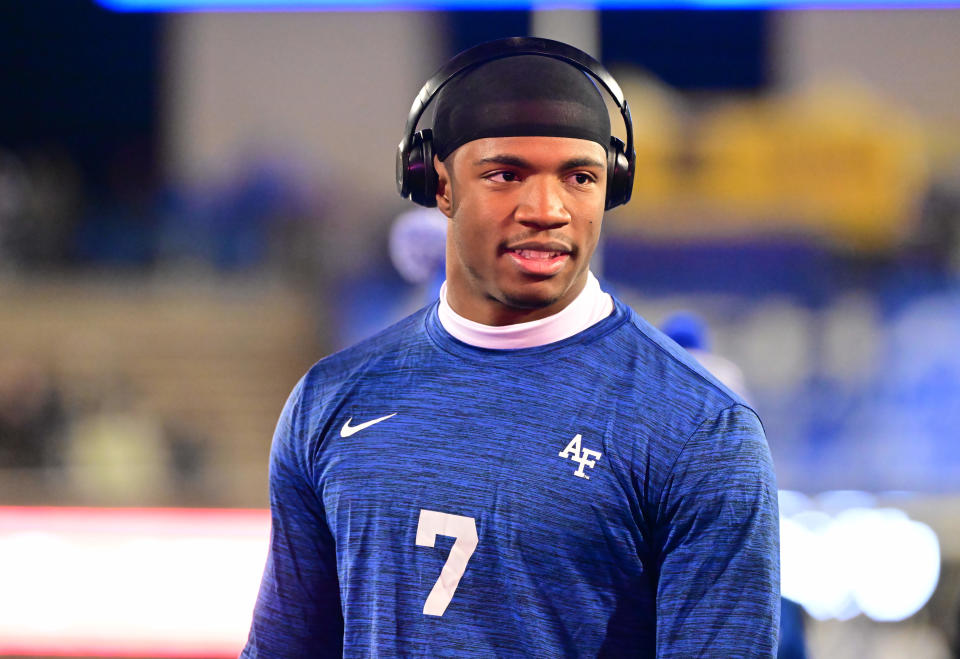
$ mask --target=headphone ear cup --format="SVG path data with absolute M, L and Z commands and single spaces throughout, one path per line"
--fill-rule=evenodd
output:
M 423 168 L 423 200 L 417 202 L 426 207 L 436 207 L 437 203 L 436 196 L 439 182 L 437 173 L 434 164 L 434 152 L 432 140 L 432 129 L 422 129 L 422 149 L 424 165 Z
M 401 196 L 408 196 L 413 202 L 426 207 L 435 207 L 438 179 L 433 163 L 432 132 L 429 128 L 413 133 L 410 144 L 405 153 L 401 151 L 404 162 L 402 176 L 403 182 L 400 186 Z M 398 181 L 402 180 L 398 172 Z
M 410 179 L 409 168 L 410 154 L 414 139 L 404 139 L 398 146 L 395 164 L 395 177 L 398 191 L 402 198 L 406 199 L 410 197 Z
M 627 203 L 631 197 L 634 177 L 634 165 L 625 153 L 626 148 L 624 142 L 616 137 L 611 137 L 608 152 L 607 185 L 605 208 L 608 210 Z
M 396 166 L 396 172 L 398 188 L 402 197 L 414 199 L 417 190 L 423 189 L 422 178 L 423 164 L 422 141 L 422 132 L 414 132 L 407 140 L 399 145 Z

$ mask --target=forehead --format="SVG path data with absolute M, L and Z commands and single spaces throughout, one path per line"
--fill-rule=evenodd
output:
M 597 142 L 578 138 L 543 136 L 516 136 L 514 137 L 490 137 L 477 139 L 460 146 L 454 153 L 457 163 L 465 166 L 480 165 L 504 157 L 528 162 L 531 166 L 546 167 L 556 167 L 575 160 L 586 166 L 592 161 L 596 166 L 604 167 L 606 163 L 606 150 Z

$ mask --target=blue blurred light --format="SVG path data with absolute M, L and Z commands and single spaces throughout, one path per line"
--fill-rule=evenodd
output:
M 960 0 L 593 0 L 321 0 L 96 0 L 101 6 L 117 11 L 255 11 L 259 10 L 280 11 L 313 10 L 364 11 L 381 10 L 532 9 L 685 9 L 689 10 L 804 9 L 940 9 L 960 7 Z

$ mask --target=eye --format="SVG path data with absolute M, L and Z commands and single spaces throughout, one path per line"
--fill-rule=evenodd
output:
M 514 182 L 519 180 L 519 177 L 517 173 L 512 171 L 497 171 L 485 176 L 486 179 L 494 182 L 503 183 Z
M 596 177 L 590 173 L 584 172 L 576 172 L 568 175 L 568 181 L 582 187 L 596 182 Z

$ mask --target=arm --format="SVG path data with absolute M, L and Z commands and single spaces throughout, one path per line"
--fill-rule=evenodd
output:
M 241 655 L 245 659 L 284 657 L 339 656 L 342 651 L 343 627 L 336 567 L 334 540 L 327 526 L 323 505 L 310 477 L 310 453 L 300 418 L 302 379 L 287 401 L 274 436 L 270 459 L 270 495 L 272 520 L 270 546 L 247 644 Z
M 776 656 L 779 612 L 779 527 L 776 489 L 770 455 L 760 422 L 750 409 L 735 404 L 702 424 L 686 442 L 663 488 L 658 509 L 660 552 L 660 566 L 657 599 L 657 657 L 772 657 Z

